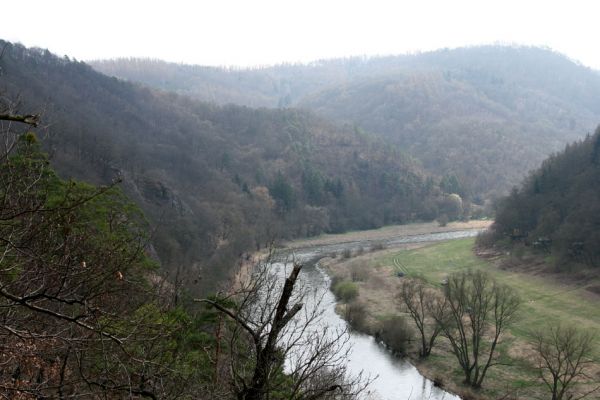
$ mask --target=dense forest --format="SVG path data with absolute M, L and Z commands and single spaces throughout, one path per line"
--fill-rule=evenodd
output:
M 550 255 L 559 270 L 578 264 L 588 267 L 596 268 L 600 267 L 600 127 L 592 135 L 588 135 L 585 139 L 567 145 L 564 151 L 555 154 L 543 162 L 540 168 L 532 172 L 519 188 L 514 190 L 499 203 L 490 238 L 499 246 L 517 247 L 525 246 L 545 256 Z
M 312 337 L 307 330 L 315 318 L 291 320 L 301 309 L 306 317 L 315 312 L 299 303 L 306 293 L 294 286 L 302 266 L 296 264 L 282 289 L 268 262 L 257 265 L 249 279 L 238 279 L 239 291 L 199 299 L 181 298 L 175 282 L 165 279 L 157 263 L 151 259 L 149 226 L 140 210 L 115 185 L 97 186 L 58 177 L 40 148 L 35 129 L 40 120 L 38 115 L 16 114 L 13 109 L 2 107 L 0 114 L 0 228 L 0 397 L 18 400 L 59 398 L 114 399 L 238 399 L 253 400 L 276 399 L 313 400 L 354 399 L 367 383 L 346 373 L 345 331 L 329 337 L 312 327 Z M 297 362 L 288 368 L 284 364 L 292 355 Z M 303 339 L 309 340 L 310 348 L 305 347 Z M 256 317 L 256 308 L 264 312 Z
M 170 64 L 154 60 L 126 59 L 93 62 L 94 68 L 111 75 L 222 104 L 231 103 L 254 106 L 277 107 L 300 107 L 312 110 L 324 117 L 355 125 L 371 133 L 389 139 L 420 161 L 429 172 L 458 181 L 462 197 L 469 196 L 477 203 L 506 192 L 547 156 L 594 129 L 600 109 L 600 74 L 549 50 L 526 47 L 483 46 L 401 56 L 328 60 L 305 65 L 287 65 L 250 69 L 228 69 Z
M 205 358 L 198 347 L 188 345 L 190 340 L 201 332 L 193 332 L 190 318 L 179 310 L 165 307 L 168 302 L 149 277 L 156 276 L 157 266 L 143 251 L 148 243 L 148 227 L 140 211 L 116 187 L 97 187 L 77 181 L 60 179 L 48 165 L 48 159 L 40 150 L 35 133 L 9 122 L 0 121 L 3 140 L 0 167 L 0 247 L 2 254 L 0 262 L 0 313 L 3 328 L 0 333 L 0 392 L 3 398 L 18 399 L 55 398 L 122 398 L 128 395 L 134 398 L 173 398 L 186 393 L 180 386 L 190 378 L 196 380 L 203 374 L 201 361 Z M 0 120 L 9 114 L 1 109 Z M 179 347 L 186 349 L 186 353 L 177 353 Z
M 4 107 L 11 107 L 22 113 L 42 113 L 45 136 L 42 142 L 59 174 L 98 184 L 107 184 L 119 180 L 125 193 L 141 207 L 151 222 L 155 255 L 173 276 L 197 290 L 215 287 L 215 282 L 223 282 L 243 252 L 268 245 L 272 240 L 374 227 L 417 220 L 431 220 L 444 213 L 454 219 L 461 215 L 462 208 L 457 209 L 452 185 L 440 185 L 440 181 L 421 170 L 418 164 L 396 147 L 355 127 L 333 125 L 307 111 L 256 109 L 233 105 L 219 106 L 192 100 L 175 94 L 157 91 L 102 75 L 83 63 L 55 56 L 47 51 L 1 42 L 4 52 L 0 65 L 0 87 Z

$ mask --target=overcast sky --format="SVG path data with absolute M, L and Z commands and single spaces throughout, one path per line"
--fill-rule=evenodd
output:
M 538 45 L 551 48 L 600 71 L 600 48 L 598 26 L 600 2 L 593 0 L 546 1 L 516 0 L 488 1 L 484 0 L 404 1 L 303 0 L 299 1 L 273 0 L 217 0 L 213 1 L 191 0 L 146 1 L 120 0 L 84 1 L 70 0 L 0 0 L 5 5 L 0 23 L 0 38 L 30 46 L 47 48 L 60 55 L 68 55 L 81 60 L 134 56 L 149 57 L 194 64 L 252 66 L 356 55 L 385 55 L 491 43 Z

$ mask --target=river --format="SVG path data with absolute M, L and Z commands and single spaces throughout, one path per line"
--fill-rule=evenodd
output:
M 416 368 L 407 361 L 392 355 L 383 347 L 376 342 L 373 337 L 350 330 L 349 344 L 352 348 L 350 357 L 348 361 L 348 372 L 352 375 L 356 375 L 362 371 L 364 375 L 376 378 L 369 387 L 369 392 L 364 395 L 365 399 L 374 400 L 460 400 L 459 397 L 434 386 L 432 382 L 421 375 Z M 352 241 L 348 242 L 293 249 L 295 260 L 304 264 L 303 272 L 300 277 L 303 284 L 320 293 L 320 302 L 316 306 L 322 309 L 322 323 L 332 329 L 345 328 L 347 323 L 335 312 L 336 301 L 329 289 L 329 277 L 318 265 L 319 259 L 334 252 L 338 252 L 348 249 L 368 248 L 370 244 L 364 241 Z M 475 236 L 479 231 L 475 230 L 436 233 L 410 236 L 388 238 L 382 241 L 389 247 L 406 243 L 415 243 L 439 241 Z M 273 264 L 282 276 L 288 266 L 283 262 Z M 290 257 L 289 253 L 282 252 L 281 256 Z M 315 306 L 306 303 L 306 307 Z

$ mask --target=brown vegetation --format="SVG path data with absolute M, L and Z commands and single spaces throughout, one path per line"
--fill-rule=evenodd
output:
M 120 178 L 124 190 L 144 211 L 154 228 L 152 243 L 163 266 L 193 293 L 206 293 L 227 280 L 242 253 L 266 246 L 275 240 L 312 236 L 327 232 L 342 232 L 352 229 L 366 229 L 417 220 L 431 220 L 437 216 L 436 203 L 443 195 L 438 183 L 398 148 L 379 138 L 356 131 L 351 127 L 334 125 L 306 111 L 290 109 L 273 110 L 211 105 L 170 93 L 159 92 L 102 75 L 83 63 L 57 57 L 47 51 L 1 42 L 4 53 L 1 61 L 0 85 L 4 91 L 0 108 L 2 114 L 5 99 L 21 99 L 21 103 L 15 101 L 15 115 L 34 115 L 43 109 L 48 136 L 43 145 L 52 153 L 52 163 L 62 176 L 104 184 Z
M 254 107 L 285 107 L 298 106 L 313 110 L 326 117 L 356 126 L 356 130 L 370 132 L 391 139 L 447 183 L 444 191 L 472 197 L 481 203 L 489 192 L 499 194 L 517 184 L 519 179 L 551 153 L 570 140 L 574 140 L 595 127 L 600 109 L 600 80 L 595 72 L 547 49 L 503 46 L 480 46 L 400 56 L 338 59 L 303 65 L 282 65 L 265 68 L 231 69 L 174 64 L 153 60 L 126 59 L 98 62 L 93 65 L 105 73 L 220 104 L 236 103 Z

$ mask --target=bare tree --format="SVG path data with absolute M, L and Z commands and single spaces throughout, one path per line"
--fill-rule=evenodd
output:
M 590 378 L 587 374 L 588 367 L 593 363 L 591 356 L 595 336 L 590 332 L 585 332 L 572 327 L 563 327 L 559 325 L 549 327 L 534 333 L 535 345 L 538 361 L 537 369 L 541 378 L 551 395 L 551 400 L 560 400 L 567 399 L 572 400 L 581 399 L 597 391 L 600 387 L 582 389 L 575 394 L 574 389 L 578 386 L 590 383 Z
M 444 292 L 448 307 L 442 313 L 439 309 L 433 316 L 442 328 L 443 335 L 449 340 L 453 353 L 456 357 L 465 375 L 465 383 L 475 388 L 481 387 L 487 371 L 492 366 L 497 364 L 494 360 L 494 355 L 501 335 L 513 321 L 520 303 L 519 298 L 511 288 L 497 283 L 487 273 L 480 271 L 469 271 L 452 274 L 449 278 Z
M 352 399 L 369 384 L 361 376 L 349 377 L 346 370 L 346 363 L 349 353 L 347 330 L 331 330 L 321 322 L 322 311 L 317 307 L 325 292 L 311 291 L 298 280 L 302 265 L 295 263 L 282 286 L 280 277 L 274 272 L 270 262 L 258 264 L 247 282 L 228 299 L 235 302 L 224 303 L 218 299 L 200 299 L 196 301 L 212 305 L 234 322 L 230 334 L 230 373 L 237 399 L 260 400 L 273 398 L 273 392 L 285 393 L 285 398 L 297 400 L 332 399 Z
M 443 315 L 446 307 L 446 300 L 439 292 L 432 288 L 428 288 L 423 281 L 416 279 L 405 279 L 402 283 L 397 297 L 401 302 L 404 308 L 414 322 L 419 332 L 421 340 L 420 356 L 425 357 L 429 356 L 437 338 L 442 330 L 442 325 L 437 322 L 433 317 L 434 312 Z

